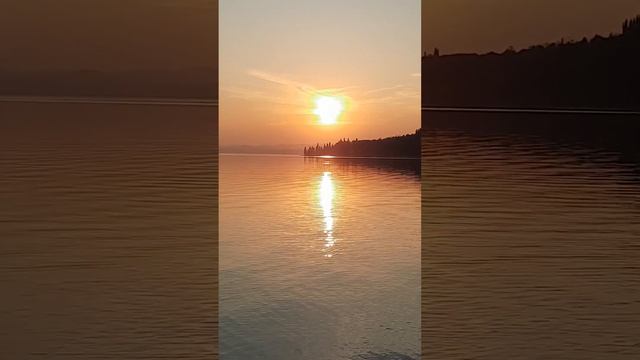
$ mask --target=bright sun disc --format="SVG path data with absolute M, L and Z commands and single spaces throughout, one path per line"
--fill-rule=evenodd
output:
M 339 98 L 335 97 L 325 96 L 320 96 L 315 99 L 315 103 L 316 107 L 313 112 L 313 113 L 319 117 L 320 124 L 329 125 L 336 124 L 338 119 L 344 108 L 343 102 Z

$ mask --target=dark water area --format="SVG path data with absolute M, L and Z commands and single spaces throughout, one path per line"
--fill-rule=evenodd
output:
M 633 158 L 640 154 L 640 143 L 638 139 L 640 135 L 640 114 L 632 115 L 588 113 L 498 113 L 489 111 L 483 112 L 471 112 L 457 111 L 437 112 L 425 111 L 425 129 L 435 131 L 449 131 L 479 137 L 501 136 L 515 141 L 542 142 L 546 143 L 551 147 L 560 148 L 570 146 L 581 146 L 590 148 L 616 150 L 622 157 Z
M 2 286 L 0 321 L 0 359 L 155 359 L 160 358 L 213 359 L 217 352 L 217 109 L 185 106 L 0 103 L 0 282 Z
M 637 359 L 640 355 L 640 222 L 640 162 L 637 141 L 640 127 L 638 117 L 536 114 L 437 113 L 425 111 L 423 115 L 422 172 L 422 313 L 423 357 L 449 359 Z

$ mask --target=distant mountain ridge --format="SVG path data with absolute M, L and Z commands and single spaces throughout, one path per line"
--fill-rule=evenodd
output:
M 372 140 L 358 140 L 342 139 L 335 143 L 317 144 L 315 146 L 305 147 L 303 151 L 304 156 L 328 156 L 351 157 L 385 157 L 389 158 L 393 157 L 402 158 L 420 158 L 420 130 L 416 130 L 413 134 L 383 138 Z
M 483 107 L 514 108 L 640 110 L 640 15 L 623 23 L 621 33 L 606 37 L 596 36 L 589 41 L 585 38 L 577 42 L 562 41 L 545 45 L 539 45 L 518 51 L 511 48 L 501 53 L 440 55 L 436 48 L 432 54 L 424 54 L 422 60 L 422 104 L 427 107 Z

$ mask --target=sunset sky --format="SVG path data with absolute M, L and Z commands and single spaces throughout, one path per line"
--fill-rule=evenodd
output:
M 171 70 L 201 67 L 216 67 L 217 51 L 217 0 L 2 0 L 0 14 L 0 41 L 2 48 L 0 55 L 0 71 L 63 70 L 80 70 L 84 69 L 108 71 L 135 70 Z
M 579 40 L 585 36 L 589 38 L 597 34 L 620 33 L 623 20 L 640 14 L 640 1 L 636 0 L 422 0 L 423 26 L 422 25 L 423 48 L 430 52 L 437 46 L 442 54 L 498 51 L 500 52 L 511 46 L 517 49 L 544 43 L 570 39 Z
M 286 0 L 220 0 L 220 145 L 236 145 L 313 144 L 320 142 L 336 141 L 343 137 L 366 139 L 414 132 L 420 125 L 420 0 L 334 0 L 312 1 Z M 331 112 L 333 108 L 345 107 L 335 124 L 321 124 L 320 117 L 313 113 L 319 95 L 330 99 L 324 102 L 325 112 Z

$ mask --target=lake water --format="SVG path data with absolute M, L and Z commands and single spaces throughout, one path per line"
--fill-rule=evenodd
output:
M 423 112 L 423 201 L 422 206 L 423 236 L 422 329 L 424 359 L 640 359 L 640 182 L 640 118 L 555 115 L 464 114 Z
M 220 342 L 223 359 L 416 359 L 420 350 L 420 268 L 422 264 L 423 358 L 449 359 L 544 358 L 577 359 L 637 359 L 640 353 L 640 162 L 637 120 L 539 117 L 424 116 L 426 120 L 422 164 L 422 262 L 420 258 L 420 181 L 413 165 L 400 161 L 348 160 L 289 157 L 222 155 L 220 172 Z M 117 105 L 0 103 L 0 282 L 2 286 L 0 321 L 0 359 L 116 359 L 157 358 L 212 359 L 217 355 L 218 186 L 216 109 L 204 107 Z
M 2 293 L 0 319 L 0 359 L 213 359 L 217 352 L 217 111 L 212 107 L 69 104 L 0 103 L 0 274 Z
M 382 160 L 313 159 L 294 156 L 224 155 L 220 156 L 220 304 L 221 358 L 225 360 L 278 359 L 336 360 L 341 359 L 395 360 L 418 359 L 420 350 L 420 185 L 417 161 Z

